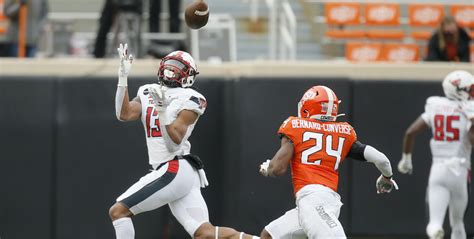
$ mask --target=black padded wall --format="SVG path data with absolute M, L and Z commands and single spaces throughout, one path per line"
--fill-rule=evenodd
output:
M 54 207 L 52 199 L 54 194 L 53 169 L 54 152 L 56 148 L 55 131 L 55 96 L 57 92 L 54 79 L 49 78 L 1 77 L 0 82 L 0 223 L 0 237 L 8 239 L 35 238 L 52 238 L 51 231 L 54 227 L 53 222 Z
M 404 131 L 422 112 L 427 96 L 442 94 L 440 81 L 366 81 L 342 79 L 297 78 L 293 79 L 260 77 L 235 79 L 201 78 L 196 83 L 198 90 L 207 98 L 208 108 L 199 121 L 191 138 L 192 152 L 199 155 L 205 163 L 210 186 L 201 191 L 208 205 L 211 222 L 216 225 L 233 227 L 240 231 L 258 234 L 264 226 L 295 206 L 290 173 L 280 178 L 265 178 L 258 173 L 260 163 L 273 156 L 281 144 L 275 131 L 288 116 L 297 114 L 297 102 L 310 86 L 321 84 L 331 87 L 342 101 L 340 112 L 347 115 L 339 120 L 348 121 L 354 126 L 361 141 L 374 146 L 388 156 L 392 163 L 395 178 L 402 189 L 389 195 L 376 195 L 375 180 L 380 175 L 372 164 L 345 160 L 340 169 L 339 193 L 343 203 L 340 219 L 348 235 L 391 236 L 396 238 L 423 237 L 427 220 L 425 206 L 425 193 L 431 160 L 428 141 L 431 133 L 426 132 L 417 139 L 413 156 L 415 173 L 410 176 L 398 174 L 396 167 L 401 155 L 401 144 Z M 0 81 L 0 156 L 0 235 L 1 239 L 44 238 L 53 239 L 114 238 L 114 231 L 108 215 L 108 210 L 118 196 L 145 174 L 149 168 L 143 127 L 140 122 L 122 123 L 115 118 L 114 100 L 116 87 L 116 78 L 41 78 L 3 77 Z M 189 237 L 166 206 L 158 210 L 137 215 L 134 220 L 137 239 L 168 238 L 178 239 Z M 130 96 L 134 97 L 139 86 L 155 82 L 155 78 L 130 78 Z M 474 214 L 471 207 L 466 214 L 465 222 L 468 233 L 474 235 Z

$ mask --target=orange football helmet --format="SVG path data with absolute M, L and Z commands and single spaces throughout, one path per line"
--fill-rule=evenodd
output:
M 340 101 L 337 97 L 335 93 L 328 87 L 319 85 L 320 86 L 314 86 L 305 92 L 298 104 L 298 117 L 311 118 L 323 121 L 335 121 L 339 115 L 338 114 L 339 105 Z

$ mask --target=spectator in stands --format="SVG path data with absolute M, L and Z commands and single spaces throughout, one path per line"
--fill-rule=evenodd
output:
M 183 44 L 181 41 L 175 40 L 168 41 L 162 40 L 157 41 L 152 41 L 148 53 L 154 57 L 161 58 L 170 52 L 177 50 L 184 50 Z M 177 33 L 181 31 L 181 20 L 180 16 L 181 8 L 181 0 L 168 0 L 169 14 L 169 33 Z M 160 16 L 161 12 L 162 0 L 149 0 L 149 33 L 156 33 L 160 32 Z
M 439 28 L 432 36 L 429 41 L 427 61 L 444 61 L 465 62 L 469 62 L 470 58 L 470 53 L 469 49 L 470 37 L 465 30 L 458 26 L 454 18 L 450 16 L 446 16 L 440 24 Z
M 135 12 L 141 15 L 142 9 L 142 0 L 106 0 L 102 10 L 101 16 L 99 22 L 99 27 L 96 38 L 95 45 L 93 52 L 94 58 L 104 58 L 106 54 L 107 46 L 107 35 L 111 28 L 118 13 L 121 11 Z
M 47 20 L 48 6 L 47 0 L 5 0 L 4 13 L 8 18 L 10 22 L 6 36 L 8 44 L 8 56 L 14 57 L 18 56 L 18 45 L 20 10 L 21 6 L 27 6 L 26 38 L 25 40 L 26 44 L 26 57 L 34 57 L 36 54 L 38 41 Z

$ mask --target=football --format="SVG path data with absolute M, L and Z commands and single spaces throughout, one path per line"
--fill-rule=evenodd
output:
M 185 21 L 188 27 L 192 29 L 197 29 L 201 28 L 207 24 L 209 16 L 209 9 L 207 3 L 201 0 L 195 0 L 195 1 L 187 6 L 185 10 Z

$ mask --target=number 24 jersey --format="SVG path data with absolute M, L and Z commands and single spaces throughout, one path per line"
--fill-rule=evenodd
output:
M 284 135 L 292 141 L 294 149 L 293 156 L 291 163 L 291 168 L 294 193 L 296 193 L 303 187 L 310 184 L 320 184 L 337 191 L 339 166 L 348 154 L 353 144 L 357 139 L 356 133 L 351 125 L 345 122 L 325 122 L 307 118 L 290 117 L 283 122 L 278 132 L 280 135 Z

